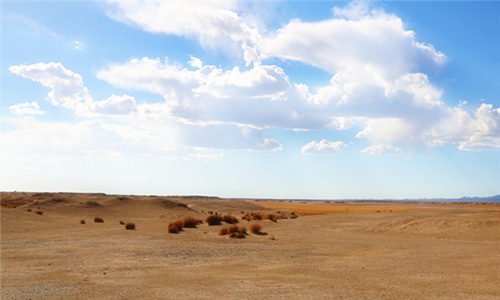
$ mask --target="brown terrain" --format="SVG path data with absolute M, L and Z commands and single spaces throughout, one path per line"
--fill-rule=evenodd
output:
M 204 197 L 169 197 L 55 193 L 19 193 L 1 193 L 1 299 L 310 299 L 500 299 L 500 205 L 493 203 L 431 203 L 375 202 L 315 203 L 232 200 Z M 211 214 L 236 217 L 239 223 L 209 226 L 205 221 Z M 169 233 L 169 229 L 187 217 L 202 220 L 201 224 L 193 223 L 195 228 L 184 228 L 178 233 Z M 222 231 L 235 232 L 234 237 L 219 235 Z M 93 222 L 96 217 L 104 222 Z

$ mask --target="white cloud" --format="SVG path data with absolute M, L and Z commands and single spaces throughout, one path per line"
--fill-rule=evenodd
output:
M 423 66 L 435 67 L 443 63 L 446 59 L 444 55 L 438 52 L 430 45 L 425 45 L 417 42 L 413 31 L 406 30 L 401 19 L 394 15 L 390 15 L 378 10 L 371 10 L 365 5 L 352 5 L 344 9 L 335 9 L 336 15 L 340 17 L 316 22 L 303 22 L 299 20 L 293 20 L 275 34 L 264 39 L 262 49 L 266 55 L 305 62 L 323 69 L 333 74 L 341 70 L 369 66 L 388 78 L 394 78 L 410 72 Z
M 108 98 L 104 100 L 98 101 L 88 101 L 85 106 L 80 106 L 78 113 L 80 114 L 93 113 L 107 115 L 126 115 L 137 111 L 137 106 L 134 97 L 127 95 L 118 96 L 114 94 Z
M 63 67 L 61 63 L 52 63 L 40 63 L 29 65 L 18 65 L 12 66 L 8 69 L 13 73 L 32 80 L 52 89 L 48 94 L 49 101 L 54 105 L 63 107 L 73 109 L 82 101 L 88 98 L 88 91 L 86 87 L 84 87 L 82 77 L 78 74 L 72 72 Z
M 115 20 L 136 26 L 148 32 L 154 33 L 169 34 L 196 38 L 202 46 L 210 48 L 223 50 L 229 53 L 246 52 L 259 42 L 260 38 L 257 29 L 250 26 L 235 11 L 238 5 L 237 1 L 206 1 L 174 0 L 160 1 L 156 0 L 142 1 L 129 1 L 107 0 L 110 5 L 108 15 Z M 248 53 L 244 56 L 248 63 L 252 61 L 258 62 L 259 58 Z
M 15 105 L 9 106 L 9 108 L 14 114 L 19 115 L 44 115 L 45 113 L 40 107 L 38 103 L 35 101 L 31 102 L 20 103 Z
M 404 153 L 401 149 L 391 145 L 383 144 L 377 144 L 379 145 L 374 145 L 366 148 L 361 151 L 361 152 L 366 153 L 377 156 L 382 155 L 398 155 Z
M 341 141 L 332 142 L 324 139 L 319 142 L 313 141 L 303 146 L 301 150 L 303 154 L 308 154 L 331 155 L 336 155 L 340 153 L 341 153 L 343 148 L 347 147 L 347 145 Z
M 75 49 L 82 50 L 85 44 L 83 42 L 76 40 L 75 40 L 71 42 L 73 45 Z

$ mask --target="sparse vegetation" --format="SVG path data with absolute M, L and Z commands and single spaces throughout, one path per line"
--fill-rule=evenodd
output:
M 80 220 L 80 224 L 85 224 L 86 223 L 85 220 L 81 219 L 83 220 Z
M 125 222 L 120 220 L 119 223 L 121 225 L 125 225 Z
M 125 229 L 128 230 L 135 230 L 136 225 L 134 224 L 136 223 L 128 223 L 125 225 Z
M 168 232 L 172 234 L 178 234 L 179 232 L 179 230 L 177 226 L 173 223 L 169 223 L 168 228 Z
M 104 220 L 100 217 L 95 217 L 94 220 L 95 223 L 104 223 Z
M 230 238 L 237 238 L 239 239 L 246 238 L 246 235 L 240 232 L 237 232 L 230 234 Z
M 222 218 L 218 215 L 210 215 L 206 220 L 209 226 L 221 225 Z
M 197 225 L 203 223 L 203 221 L 199 219 L 197 219 L 193 217 L 187 216 L 189 217 L 184 218 L 183 223 L 183 227 L 186 228 L 197 228 Z
M 43 211 L 39 210 L 35 211 L 35 213 L 39 215 L 43 215 Z
M 263 234 L 261 230 L 262 230 L 262 226 L 258 224 L 252 224 L 249 229 L 251 233 L 261 235 L 259 234 Z
M 25 210 L 28 212 L 31 212 L 32 210 L 33 209 L 29 208 Z
M 237 225 L 233 225 L 234 226 L 230 226 L 228 229 L 229 234 L 230 234 L 234 233 L 239 232 L 239 227 Z
M 223 235 L 227 235 L 228 233 L 228 228 L 226 227 L 223 228 L 222 227 L 218 234 L 221 236 Z
M 178 220 L 171 223 L 169 223 L 168 228 L 168 232 L 171 233 L 177 234 L 178 233 L 181 231 L 183 231 L 184 225 L 184 221 L 180 220 Z
M 239 222 L 238 218 L 235 217 L 231 215 L 224 215 L 222 218 L 223 221 L 229 224 L 235 224 L 239 223 Z

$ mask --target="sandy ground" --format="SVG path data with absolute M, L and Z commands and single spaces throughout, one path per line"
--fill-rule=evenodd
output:
M 500 214 L 496 209 L 482 210 L 472 205 L 467 208 L 421 208 L 409 205 L 403 209 L 387 208 L 358 212 L 311 215 L 276 221 L 241 221 L 238 225 L 248 227 L 254 223 L 260 224 L 267 235 L 250 234 L 244 239 L 232 239 L 217 234 L 223 226 L 209 226 L 205 223 L 194 229 L 187 228 L 179 234 L 167 234 L 167 223 L 189 216 L 205 219 L 209 210 L 241 217 L 243 212 L 280 213 L 287 215 L 306 209 L 288 202 L 276 202 L 279 206 L 258 202 L 204 198 L 180 198 L 66 194 L 3 194 L 1 213 L 1 299 L 269 299 L 273 298 L 292 299 L 500 299 Z M 136 223 L 136 230 L 125 230 L 119 221 Z M 93 223 L 95 216 L 104 218 L 104 223 Z M 37 210 L 43 211 L 42 215 L 35 214 Z M 79 224 L 83 218 L 87 224 Z

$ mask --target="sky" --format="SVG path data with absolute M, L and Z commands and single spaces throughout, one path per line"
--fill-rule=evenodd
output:
M 0 191 L 103 192 L 113 194 L 175 195 L 206 195 L 224 197 L 293 199 L 393 199 L 500 195 L 500 20 L 500 1 L 190 1 L 22 1 L 1 1 L 1 172 Z

